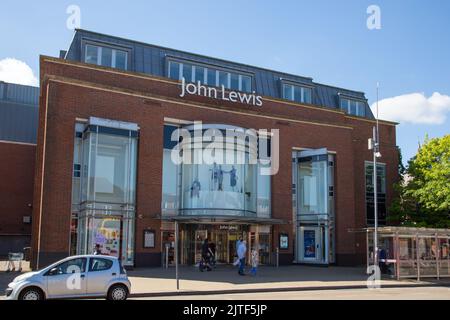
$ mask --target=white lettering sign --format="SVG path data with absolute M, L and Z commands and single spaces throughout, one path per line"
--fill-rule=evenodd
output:
M 199 80 L 197 83 L 186 83 L 185 78 L 182 78 L 181 89 L 180 97 L 184 97 L 187 95 L 196 95 L 216 99 L 238 103 L 248 104 L 256 106 L 263 106 L 262 97 L 256 94 L 254 90 L 252 93 L 248 93 L 233 91 L 226 91 L 223 84 L 220 89 L 213 87 L 203 86 Z

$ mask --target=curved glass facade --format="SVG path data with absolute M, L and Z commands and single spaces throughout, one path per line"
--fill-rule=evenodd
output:
M 170 159 L 173 145 L 165 142 L 163 166 L 163 201 L 162 206 L 163 214 L 197 215 L 208 216 L 227 216 L 270 217 L 270 176 L 260 176 L 259 171 L 259 166 L 256 161 L 257 149 L 257 136 L 241 128 L 225 125 L 203 125 L 202 130 L 194 130 L 194 126 L 183 127 L 185 134 L 179 146 L 183 156 L 183 164 L 175 165 Z M 223 142 L 218 142 L 210 137 L 223 136 Z M 230 135 L 240 136 L 235 139 L 230 139 Z M 170 136 L 164 138 L 170 140 Z

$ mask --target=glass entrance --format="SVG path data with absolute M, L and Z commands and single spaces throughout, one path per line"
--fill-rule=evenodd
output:
M 334 156 L 328 153 L 327 149 L 323 149 L 307 150 L 293 153 L 294 160 L 293 171 L 293 196 L 294 204 L 293 209 L 296 213 L 297 223 L 297 234 L 296 236 L 297 248 L 295 253 L 297 262 L 306 263 L 319 263 L 326 264 L 334 262 Z
M 134 248 L 134 220 L 116 216 L 83 216 L 78 219 L 78 230 L 80 230 L 78 237 L 77 250 L 78 254 L 93 254 L 98 244 L 100 250 L 102 255 L 108 255 L 118 257 L 124 265 L 133 265 Z
M 234 258 L 236 254 L 236 247 L 237 241 L 241 238 L 247 240 L 249 225 L 238 225 L 236 226 L 208 224 L 187 224 L 181 226 L 181 263 L 190 265 L 199 263 L 201 259 L 202 245 L 205 239 L 208 239 L 210 246 L 215 248 L 216 262 L 220 264 L 222 263 L 226 264 L 234 262 Z
M 299 232 L 300 236 L 298 246 L 300 250 L 300 262 L 324 263 L 324 234 L 322 227 L 300 227 Z

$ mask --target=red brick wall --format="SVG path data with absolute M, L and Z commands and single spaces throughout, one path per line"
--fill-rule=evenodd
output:
M 142 230 L 147 228 L 160 230 L 160 221 L 156 218 L 160 214 L 162 173 L 163 118 L 167 117 L 209 123 L 223 123 L 255 129 L 280 129 L 280 171 L 272 180 L 272 217 L 288 221 L 286 225 L 275 226 L 274 245 L 278 245 L 278 233 L 289 233 L 291 242 L 294 238 L 292 222 L 291 168 L 291 153 L 293 147 L 313 148 L 325 147 L 336 152 L 336 245 L 338 264 L 354 263 L 364 251 L 365 244 L 356 242 L 356 234 L 347 231 L 352 228 L 364 227 L 365 220 L 364 160 L 371 160 L 371 154 L 367 149 L 367 140 L 372 134 L 373 121 L 348 117 L 344 113 L 317 107 L 308 107 L 273 99 L 264 99 L 263 107 L 258 107 L 213 100 L 201 97 L 178 98 L 180 87 L 172 80 L 123 72 L 50 58 L 41 57 L 41 87 L 40 122 L 38 142 L 34 215 L 34 249 L 37 249 L 40 208 L 42 164 L 44 164 L 44 175 L 40 250 L 50 256 L 67 255 L 69 248 L 70 207 L 72 155 L 75 119 L 92 116 L 139 123 L 140 129 L 137 190 L 136 251 L 138 255 L 149 256 L 160 252 L 160 233 L 156 233 L 156 248 L 143 250 L 142 239 Z M 397 152 L 395 148 L 395 128 L 393 124 L 381 122 L 381 132 L 383 161 L 388 164 L 387 186 L 393 185 L 397 163 Z M 42 160 L 45 112 L 48 103 L 45 146 L 45 161 Z M 284 254 L 292 258 L 293 251 L 291 246 Z M 49 96 L 45 97 L 48 86 Z
M 32 216 L 33 188 L 35 156 L 36 146 L 34 145 L 4 142 L 0 142 L 0 235 L 25 235 L 29 236 L 31 233 L 31 224 L 23 224 L 23 216 Z

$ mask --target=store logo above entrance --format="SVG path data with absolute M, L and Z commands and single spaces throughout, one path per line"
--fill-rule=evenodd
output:
M 255 94 L 255 90 L 251 93 L 246 93 L 234 91 L 226 91 L 224 85 L 221 85 L 221 90 L 214 87 L 203 86 L 199 80 L 197 83 L 186 83 L 184 76 L 182 79 L 180 97 L 184 97 L 187 95 L 195 95 L 207 97 L 209 98 L 246 104 L 257 106 L 262 106 L 263 102 L 261 96 Z
M 235 225 L 220 225 L 219 228 L 219 230 L 223 230 L 236 231 L 238 230 L 238 227 Z

